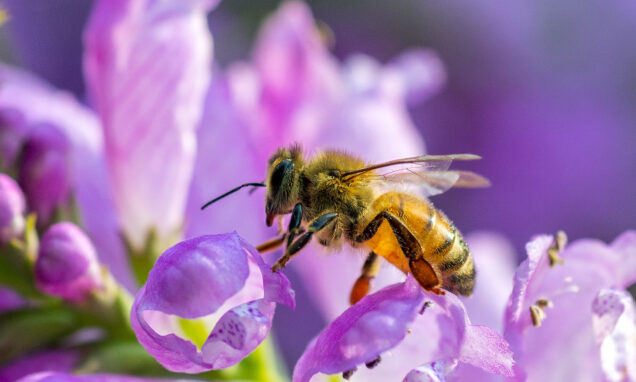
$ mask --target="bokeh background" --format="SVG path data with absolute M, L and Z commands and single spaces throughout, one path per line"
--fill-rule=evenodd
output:
M 471 1 L 351 0 L 308 1 L 317 19 L 330 29 L 335 56 L 346 57 L 359 51 L 385 61 L 408 48 L 419 46 L 432 48 L 441 56 L 448 73 L 447 85 L 432 100 L 410 110 L 430 153 L 474 152 L 485 159 L 468 167 L 491 178 L 493 187 L 486 190 L 457 190 L 435 198 L 436 205 L 445 211 L 463 231 L 494 230 L 511 239 L 519 253 L 531 235 L 565 229 L 571 238 L 594 237 L 607 241 L 636 223 L 636 31 L 636 5 L 632 2 L 581 0 L 497 2 L 486 0 Z M 4 0 L 13 20 L 0 30 L 0 59 L 23 67 L 42 76 L 56 86 L 84 97 L 81 63 L 81 33 L 92 5 L 90 1 L 62 0 Z M 261 20 L 278 7 L 279 1 L 224 0 L 208 19 L 215 41 L 215 59 L 220 66 L 248 56 Z
M 360 51 L 385 62 L 407 48 L 426 47 L 438 52 L 447 70 L 447 84 L 433 99 L 409 110 L 431 154 L 469 152 L 481 155 L 484 160 L 464 166 L 491 179 L 493 187 L 483 190 L 454 190 L 434 199 L 435 205 L 447 213 L 464 232 L 487 230 L 502 234 L 512 242 L 520 258 L 524 255 L 523 246 L 532 235 L 564 229 L 571 239 L 591 237 L 609 241 L 628 228 L 636 228 L 636 37 L 636 3 L 628 1 L 574 0 L 523 0 L 512 2 L 485 0 L 348 0 L 307 1 L 329 37 L 334 55 L 342 59 Z M 0 60 L 21 66 L 51 82 L 56 87 L 70 91 L 85 100 L 81 61 L 82 33 L 93 1 L 63 0 L 5 0 L 0 2 L 10 12 L 11 21 L 0 29 Z M 236 60 L 248 58 L 261 21 L 278 7 L 280 0 L 225 0 L 208 16 L 215 43 L 215 59 L 220 68 Z M 311 338 L 323 325 L 318 322 L 301 321 L 283 311 L 279 322 L 306 325 L 304 337 Z M 307 340 L 281 340 L 282 346 L 291 349 L 288 354 L 300 354 Z M 312 306 L 304 305 L 305 316 L 312 315 Z

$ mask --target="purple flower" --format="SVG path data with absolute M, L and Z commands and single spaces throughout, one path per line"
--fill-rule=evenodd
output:
M 40 372 L 28 375 L 18 380 L 20 382 L 154 382 L 167 381 L 164 379 L 160 379 L 146 378 L 124 375 L 109 374 L 75 375 L 61 372 L 48 371 L 44 372 Z
M 109 172 L 113 183 L 115 200 L 121 224 L 128 240 L 138 249 L 142 249 L 148 234 L 153 230 L 166 241 L 177 234 L 182 226 L 187 193 L 192 174 L 196 150 L 195 131 L 202 113 L 204 96 L 209 83 L 212 52 L 212 43 L 205 19 L 205 11 L 215 6 L 216 1 L 193 1 L 177 2 L 133 0 L 127 1 L 102 0 L 96 3 L 84 37 L 86 47 L 84 65 L 89 90 L 103 123 Z
M 25 212 L 25 203 L 24 196 L 19 186 L 12 178 L 5 174 L 0 174 L 0 245 L 6 244 L 12 239 L 17 238 L 23 233 L 25 224 L 24 214 Z
M 26 301 L 18 294 L 14 291 L 10 289 L 4 287 L 0 287 L 0 314 L 9 311 L 20 309 L 26 305 Z
M 0 169 L 3 171 L 9 171 L 13 169 L 14 163 L 18 155 L 22 145 L 26 129 L 24 117 L 20 111 L 12 108 L 0 108 Z
M 633 344 L 622 348 L 618 339 L 622 333 L 632 333 L 636 328 L 629 311 L 633 307 L 620 298 L 622 291 L 636 280 L 636 270 L 633 256 L 636 251 L 636 232 L 628 231 L 620 236 L 609 246 L 599 241 L 587 239 L 578 240 L 566 246 L 559 255 L 564 263 L 554 263 L 551 267 L 548 251 L 554 256 L 554 237 L 546 235 L 538 236 L 527 244 L 528 259 L 521 264 L 515 273 L 514 288 L 505 313 L 505 335 L 515 353 L 517 380 L 557 380 L 565 378 L 580 381 L 597 381 L 606 378 L 610 380 L 621 368 L 611 366 L 616 362 L 633 366 Z M 623 311 L 627 317 L 620 326 L 616 324 L 616 319 Z M 616 292 L 605 292 L 604 288 L 616 288 Z M 600 357 L 597 341 L 602 341 Z M 632 373 L 629 366 L 625 371 Z
M 45 123 L 31 127 L 30 132 L 26 137 L 19 167 L 19 175 L 18 180 L 26 195 L 28 204 L 31 210 L 37 213 L 38 220 L 43 226 L 52 219 L 56 208 L 63 205 L 68 204 L 70 195 L 70 143 L 64 133 L 55 126 L 49 123 Z
M 307 381 L 318 372 L 330 374 L 354 370 L 364 364 L 371 365 L 381 356 L 381 362 L 370 371 L 359 370 L 361 380 L 393 380 L 406 377 L 412 369 L 439 361 L 450 364 L 464 362 L 481 368 L 489 372 L 512 377 L 512 354 L 505 340 L 492 329 L 471 324 L 462 304 L 457 297 L 450 293 L 440 296 L 424 292 L 416 281 L 410 275 L 405 282 L 392 285 L 364 298 L 333 321 L 309 346 L 296 365 L 293 380 L 298 382 Z M 409 352 L 417 357 L 408 356 Z
M 39 289 L 47 293 L 72 301 L 83 301 L 90 292 L 101 287 L 103 282 L 96 252 L 90 240 L 85 233 L 72 223 L 62 222 L 51 226 L 42 237 L 35 266 L 36 283 Z
M 276 305 L 281 303 L 294 308 L 294 295 L 286 277 L 281 274 L 271 272 L 269 265 L 265 264 L 256 250 L 237 235 L 233 234 L 202 236 L 176 244 L 161 255 L 149 275 L 147 282 L 137 294 L 131 313 L 131 321 L 138 340 L 161 364 L 171 371 L 193 373 L 214 369 L 225 368 L 235 364 L 256 348 L 268 334 Z M 188 337 L 180 323 L 185 319 L 202 318 L 209 333 L 199 349 Z M 204 338 L 193 338 L 196 342 Z
M 48 372 L 70 372 L 77 363 L 79 359 L 79 354 L 73 351 L 63 350 L 54 350 L 52 351 L 46 351 L 25 356 L 7 365 L 0 369 L 0 381 L 15 381 L 35 373 Z
M 54 142 L 67 141 L 71 144 L 66 172 L 70 185 L 55 185 L 56 189 L 66 189 L 71 186 L 74 199 L 78 205 L 81 219 L 99 251 L 102 261 L 120 281 L 127 285 L 132 285 L 131 279 L 120 238 L 120 232 L 116 221 L 103 153 L 103 147 L 101 127 L 94 113 L 81 104 L 69 94 L 53 88 L 42 80 L 20 70 L 4 65 L 0 65 L 0 109 L 5 111 L 3 121 L 11 126 L 6 128 L 16 132 L 12 145 L 22 147 L 27 136 L 49 136 L 54 128 L 63 133 L 64 138 L 54 137 Z M 35 189 L 33 194 L 48 198 L 41 190 Z M 47 129 L 50 133 L 40 133 L 35 131 L 41 127 Z M 36 173 L 28 175 L 31 178 L 39 179 Z M 57 171 L 64 171 L 58 166 L 52 166 Z M 44 162 L 45 168 L 50 162 Z M 9 113 L 12 117 L 6 117 Z

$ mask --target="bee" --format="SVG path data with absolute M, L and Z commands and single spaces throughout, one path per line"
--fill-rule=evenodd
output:
M 314 238 L 323 246 L 334 248 L 347 244 L 355 248 L 365 248 L 369 253 L 350 294 L 350 301 L 353 305 L 369 292 L 372 279 L 377 275 L 382 257 L 406 274 L 411 273 L 424 290 L 444 295 L 443 289 L 466 296 L 471 295 L 475 281 L 475 268 L 469 249 L 461 234 L 444 213 L 434 207 L 427 198 L 441 193 L 452 187 L 484 187 L 489 185 L 488 180 L 472 172 L 448 170 L 452 161 L 481 159 L 473 154 L 428 155 L 399 159 L 377 164 L 368 164 L 355 156 L 339 151 L 327 150 L 308 160 L 298 145 L 278 149 L 268 161 L 266 182 L 244 184 L 207 203 L 202 208 L 246 186 L 266 187 L 265 209 L 267 226 L 271 226 L 276 217 L 291 214 L 288 229 L 281 235 L 256 247 L 261 252 L 275 249 L 286 243 L 285 252 L 272 267 L 272 271 L 278 271 Z

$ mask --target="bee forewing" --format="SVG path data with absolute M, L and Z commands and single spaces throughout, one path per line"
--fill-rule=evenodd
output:
M 385 187 L 400 186 L 408 188 L 415 189 L 424 196 L 428 197 L 440 194 L 453 187 L 473 188 L 490 186 L 490 182 L 485 178 L 475 173 L 468 171 L 431 171 L 427 169 L 423 170 L 419 166 L 418 168 L 410 167 L 375 176 L 372 179 L 384 184 Z

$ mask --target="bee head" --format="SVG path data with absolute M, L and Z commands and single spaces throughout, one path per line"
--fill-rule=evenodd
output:
M 290 212 L 299 199 L 299 169 L 303 162 L 301 151 L 299 146 L 294 146 L 290 149 L 284 148 L 279 149 L 270 159 L 268 163 L 268 169 L 266 183 L 267 188 L 266 203 L 265 207 L 267 216 L 266 225 L 271 226 L 273 220 L 276 215 L 282 214 Z

